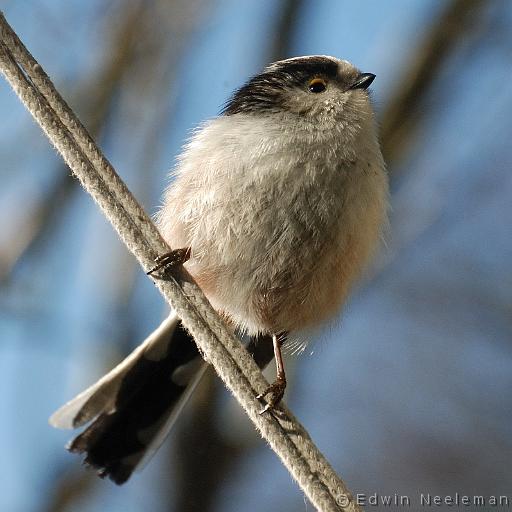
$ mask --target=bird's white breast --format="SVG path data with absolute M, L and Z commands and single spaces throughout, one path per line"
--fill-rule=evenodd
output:
M 197 132 L 184 152 L 158 218 L 162 233 L 172 247 L 192 247 L 192 258 L 186 265 L 214 306 L 236 324 L 251 333 L 293 331 L 321 322 L 338 310 L 356 276 L 365 264 L 377 241 L 386 213 L 387 185 L 377 141 L 372 139 L 356 152 L 335 133 L 317 134 L 265 117 L 239 115 L 214 119 Z

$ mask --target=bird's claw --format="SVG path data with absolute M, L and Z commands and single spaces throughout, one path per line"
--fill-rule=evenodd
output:
M 161 255 L 155 258 L 155 266 L 150 269 L 147 273 L 147 275 L 151 275 L 155 272 L 161 269 L 166 268 L 170 268 L 182 265 L 187 262 L 190 258 L 191 252 L 191 247 L 175 249 L 167 253 Z
M 264 392 L 257 395 L 256 399 L 261 399 L 268 395 L 271 395 L 266 404 L 259 414 L 262 414 L 269 410 L 273 409 L 279 404 L 283 397 L 286 387 L 286 379 L 283 377 L 277 377 L 276 379 Z

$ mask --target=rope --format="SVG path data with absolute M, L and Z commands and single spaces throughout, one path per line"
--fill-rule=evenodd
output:
M 272 414 L 259 414 L 261 403 L 255 397 L 268 386 L 261 372 L 241 343 L 227 329 L 202 292 L 185 269 L 180 268 L 170 277 L 153 281 L 168 303 L 177 313 L 186 329 L 190 332 L 202 353 L 243 408 L 262 436 L 267 441 L 317 510 L 356 512 L 361 510 L 344 483 L 312 441 L 307 432 L 284 405 Z M 91 195 L 146 272 L 152 267 L 157 256 L 170 250 L 155 226 L 119 177 L 70 108 L 61 97 L 44 71 L 28 51 L 0 12 L 0 69 L 9 83 L 83 186 Z

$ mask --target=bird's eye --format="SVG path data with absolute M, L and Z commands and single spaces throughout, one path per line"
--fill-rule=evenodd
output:
M 308 87 L 311 92 L 316 93 L 320 93 L 325 91 L 327 87 L 327 82 L 325 79 L 316 77 L 309 81 Z

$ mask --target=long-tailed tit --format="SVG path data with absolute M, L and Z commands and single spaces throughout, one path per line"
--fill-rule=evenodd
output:
M 169 256 L 184 264 L 215 308 L 233 329 L 238 329 L 251 336 L 272 335 L 278 371 L 277 379 L 261 397 L 267 399 L 266 410 L 275 406 L 282 397 L 286 383 L 280 348 L 284 340 L 325 322 L 338 313 L 350 289 L 375 250 L 387 219 L 388 182 L 378 140 L 374 115 L 367 90 L 375 75 L 361 72 L 346 61 L 324 56 L 308 56 L 274 62 L 236 91 L 219 116 L 201 125 L 181 153 L 157 220 L 162 234 L 172 247 L 183 248 Z M 102 379 L 57 411 L 51 418 L 52 426 L 72 428 L 92 422 L 70 445 L 71 451 L 86 453 L 86 461 L 118 484 L 127 480 L 136 466 L 160 445 L 197 378 L 189 369 L 198 351 L 173 312 L 157 330 L 127 358 Z

